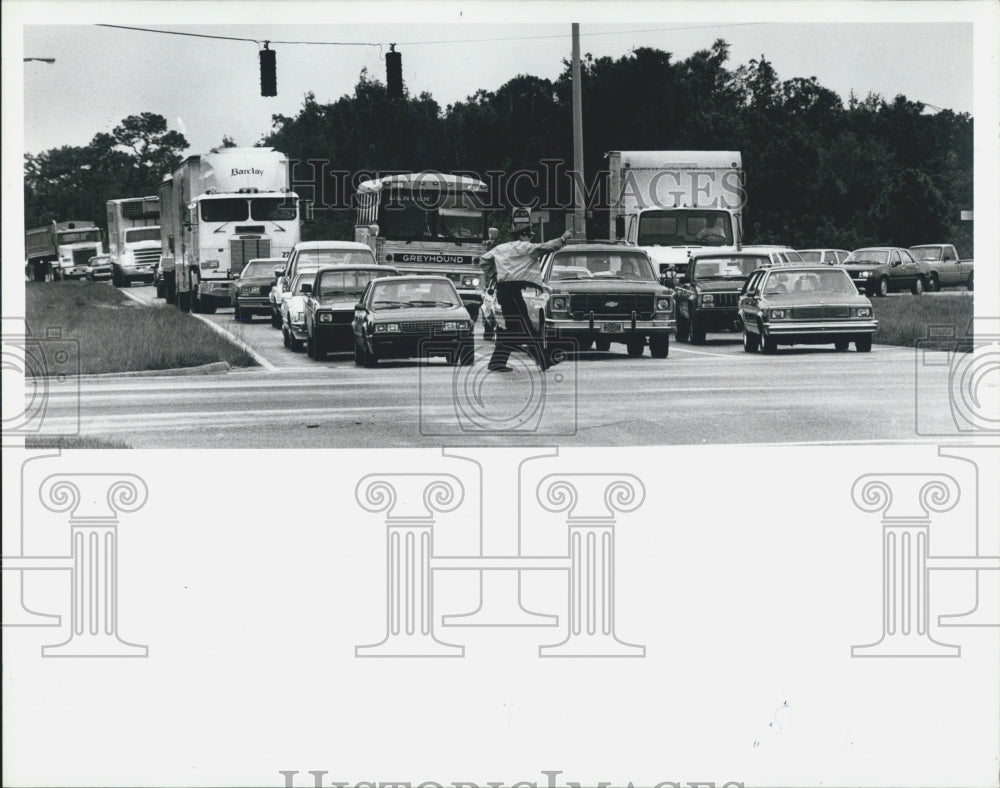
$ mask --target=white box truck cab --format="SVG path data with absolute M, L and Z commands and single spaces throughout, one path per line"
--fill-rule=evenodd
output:
M 646 250 L 661 274 L 686 266 L 689 254 L 706 249 L 719 252 L 740 250 L 742 242 L 742 208 L 745 198 L 741 153 L 734 151 L 612 151 L 607 154 L 609 171 L 610 231 L 611 238 L 624 239 Z
M 289 162 L 283 154 L 271 148 L 234 148 L 221 149 L 188 158 L 161 184 L 161 264 L 166 300 L 193 312 L 212 313 L 220 306 L 230 306 L 233 282 L 250 259 L 287 256 L 300 238 L 300 200 L 289 188 Z
M 160 256 L 161 246 L 159 220 L 159 199 L 156 195 L 137 198 L 116 199 L 107 201 L 107 221 L 109 254 L 111 259 L 113 284 L 118 287 L 127 287 L 134 281 L 152 282 Z

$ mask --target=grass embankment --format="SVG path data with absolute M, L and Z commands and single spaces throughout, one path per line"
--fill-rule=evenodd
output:
M 873 338 L 875 343 L 913 347 L 916 340 L 927 340 L 929 327 L 954 326 L 956 338 L 963 338 L 973 316 L 973 298 L 964 292 L 916 296 L 903 295 L 885 298 L 871 297 L 875 315 L 880 324 Z M 949 347 L 954 349 L 954 342 Z
M 26 283 L 26 317 L 29 328 L 35 337 L 45 337 L 47 327 L 61 328 L 63 338 L 79 342 L 80 373 L 87 374 L 174 369 L 225 361 L 234 366 L 253 366 L 257 364 L 250 355 L 215 332 L 203 323 L 173 308 L 141 306 L 109 284 L 85 281 Z
M 132 445 L 120 440 L 90 436 L 50 436 L 42 434 L 25 436 L 25 448 L 44 449 L 54 448 L 63 449 L 133 449 Z

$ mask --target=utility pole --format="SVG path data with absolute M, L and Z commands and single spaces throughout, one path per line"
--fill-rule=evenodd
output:
M 576 176 L 574 180 L 574 197 L 573 238 L 586 239 L 585 213 L 583 184 L 584 172 L 581 71 L 580 62 L 579 23 L 572 23 L 572 100 L 574 161 L 573 168 Z

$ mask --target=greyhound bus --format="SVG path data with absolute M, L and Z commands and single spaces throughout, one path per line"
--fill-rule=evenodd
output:
M 390 265 L 404 273 L 444 275 L 453 282 L 473 320 L 477 319 L 483 296 L 484 280 L 479 258 L 497 237 L 497 229 L 486 227 L 487 184 L 471 177 L 428 171 L 426 172 L 389 175 L 360 183 L 357 188 L 358 205 L 355 240 L 369 245 L 379 263 Z

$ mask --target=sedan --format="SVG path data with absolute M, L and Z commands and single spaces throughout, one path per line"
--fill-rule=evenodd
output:
M 927 263 L 915 259 L 908 249 L 894 247 L 869 247 L 853 251 L 842 264 L 859 291 L 876 296 L 885 296 L 892 292 L 898 292 L 908 290 L 915 295 L 919 295 L 926 289 L 930 279 L 930 269 Z
M 874 319 L 872 305 L 868 298 L 858 292 L 847 273 L 842 268 L 821 266 L 787 266 L 756 270 L 750 275 L 740 294 L 738 323 L 742 329 L 744 350 L 750 353 L 760 350 L 766 354 L 774 353 L 779 344 L 833 344 L 838 351 L 845 351 L 853 341 L 858 352 L 869 352 L 878 322 Z
M 350 351 L 353 345 L 353 332 L 352 325 L 357 303 L 369 282 L 376 278 L 398 275 L 397 269 L 388 266 L 372 264 L 368 265 L 341 265 L 321 268 L 313 276 L 315 281 L 303 290 L 303 311 L 307 353 L 313 359 L 320 360 L 329 352 Z
M 105 280 L 110 280 L 112 277 L 112 267 L 109 255 L 98 255 L 90 258 L 87 264 L 86 269 L 85 278 L 92 281 Z
M 258 258 L 248 261 L 233 284 L 233 295 L 234 317 L 236 321 L 250 321 L 255 314 L 270 314 L 269 294 L 279 272 L 276 268 L 282 261 L 271 258 Z
M 450 279 L 440 276 L 401 276 L 375 279 L 370 282 L 356 307 L 353 325 L 355 363 L 369 368 L 376 367 L 381 359 L 444 356 L 450 364 L 472 365 L 474 357 L 474 341 L 470 316 L 458 292 Z
M 302 352 L 307 338 L 305 322 L 305 302 L 307 292 L 312 288 L 316 275 L 316 271 L 301 271 L 293 279 L 291 285 L 280 302 L 281 327 L 284 346 L 294 352 Z

